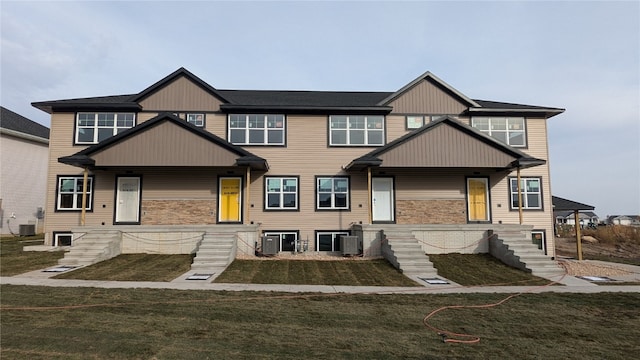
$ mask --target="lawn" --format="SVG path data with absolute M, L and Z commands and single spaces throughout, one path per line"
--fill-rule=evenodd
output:
M 288 294 L 240 292 L 189 291 L 149 289 L 53 288 L 1 285 L 2 359 L 254 359 L 315 359 L 322 358 L 357 359 L 423 359 L 427 358 L 506 359 L 627 359 L 639 350 L 640 327 L 638 327 L 640 294 L 605 293 L 597 294 L 524 294 L 493 308 L 444 310 L 430 319 L 430 325 L 449 331 L 466 333 L 481 337 L 477 344 L 442 343 L 442 338 L 423 324 L 425 315 L 443 306 L 454 305 L 477 305 L 498 302 L 506 297 L 498 294 L 432 295 L 403 295 Z
M 56 265 L 58 260 L 64 256 L 64 251 L 59 251 L 36 252 L 32 251 L 27 252 L 23 251 L 23 246 L 39 245 L 43 245 L 43 235 L 29 237 L 4 237 L 0 239 L 0 276 L 11 276 L 52 266 Z

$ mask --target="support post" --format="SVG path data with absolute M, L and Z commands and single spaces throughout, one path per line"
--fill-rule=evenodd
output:
M 251 200 L 250 193 L 250 181 L 251 171 L 250 167 L 247 167 L 246 174 L 245 196 L 245 203 L 246 215 L 244 220 L 245 224 L 248 220 L 250 224 L 250 198 Z
M 581 232 L 579 218 L 579 212 L 578 210 L 574 210 L 575 227 L 576 233 L 577 254 L 577 259 L 579 260 L 583 260 L 582 252 L 581 237 Z
M 517 170 L 517 190 L 518 202 L 519 220 L 519 224 L 522 225 L 523 223 L 523 214 L 522 197 L 521 180 L 520 167 L 518 167 Z
M 369 214 L 368 224 L 372 224 L 372 210 L 373 212 L 372 205 L 372 180 L 371 167 L 367 167 L 367 174 L 368 194 L 368 216 Z
M 88 175 L 88 168 L 84 167 L 83 178 L 83 183 L 82 198 L 81 219 L 81 226 L 84 226 L 86 222 L 86 217 L 87 197 Z

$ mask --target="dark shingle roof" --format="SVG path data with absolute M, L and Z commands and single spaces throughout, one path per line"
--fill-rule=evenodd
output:
M 554 211 L 571 210 L 594 210 L 595 208 L 594 206 L 588 205 L 581 203 L 569 200 L 555 196 L 552 196 L 552 200 L 553 206 Z
M 49 128 L 46 127 L 29 119 L 3 107 L 0 107 L 1 111 L 0 116 L 0 128 L 2 128 L 46 139 L 49 139 Z
M 385 92 L 344 92 L 322 91 L 296 91 L 264 90 L 217 90 L 223 95 L 233 104 L 255 106 L 283 105 L 286 106 L 343 106 L 368 107 L 375 106 L 382 99 L 391 93 Z

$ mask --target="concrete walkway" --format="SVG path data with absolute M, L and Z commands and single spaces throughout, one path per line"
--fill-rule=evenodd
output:
M 443 294 L 466 293 L 517 293 L 526 292 L 535 293 L 550 292 L 561 293 L 640 292 L 640 285 L 601 285 L 572 276 L 566 276 L 549 279 L 558 282 L 563 285 L 545 286 L 463 286 L 453 283 L 433 285 L 418 279 L 413 279 L 424 285 L 420 287 L 399 287 L 353 286 L 305 285 L 239 284 L 217 283 L 212 282 L 223 269 L 217 269 L 217 272 L 208 276 L 202 276 L 203 280 L 188 280 L 196 272 L 190 271 L 170 282 L 107 281 L 59 279 L 51 279 L 59 273 L 45 271 L 49 268 L 30 272 L 10 277 L 0 277 L 0 284 L 39 286 L 64 287 L 129 288 L 229 291 L 247 291 L 305 293 L 386 294 Z M 614 281 L 632 281 L 640 283 L 640 266 L 614 264 L 624 268 L 629 274 L 618 276 L 607 276 Z

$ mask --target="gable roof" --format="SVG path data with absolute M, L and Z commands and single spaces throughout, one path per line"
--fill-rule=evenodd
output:
M 574 216 L 574 211 L 568 210 L 563 210 L 561 211 L 554 211 L 554 217 L 573 218 Z M 580 211 L 579 213 L 579 217 L 582 218 L 590 218 L 599 217 L 594 212 L 590 211 Z
M 117 166 L 248 166 L 256 170 L 269 170 L 266 160 L 251 153 L 209 132 L 195 126 L 169 113 L 163 113 L 141 124 L 100 142 L 72 155 L 58 158 L 59 162 L 74 166 L 95 168 Z M 195 158 L 194 153 L 201 156 Z
M 556 196 L 552 196 L 553 211 L 574 210 L 572 211 L 581 210 L 594 210 L 595 208 L 594 206 L 588 205 L 570 200 L 562 198 Z
M 562 113 L 564 109 L 476 100 L 469 98 L 428 71 L 395 92 L 363 92 L 264 90 L 223 90 L 214 88 L 187 70 L 182 67 L 137 94 L 122 95 L 33 102 L 33 106 L 48 113 L 59 111 L 138 111 L 142 109 L 140 102 L 168 85 L 180 77 L 185 77 L 221 101 L 220 109 L 225 112 L 267 112 L 325 114 L 388 114 L 394 109 L 388 104 L 411 89 L 422 81 L 429 81 L 467 106 L 469 113 L 478 114 L 533 114 L 549 117 Z
M 460 100 L 464 103 L 470 106 L 474 106 L 478 107 L 480 105 L 457 90 L 434 75 L 431 72 L 427 71 L 397 91 L 391 94 L 379 102 L 378 105 L 386 105 L 402 95 L 407 92 L 419 83 L 423 81 L 430 81 L 435 84 L 442 88 L 449 93 Z
M 34 137 L 32 140 L 48 143 L 50 129 L 8 109 L 4 107 L 0 107 L 0 129 L 2 129 L 4 133 L 11 134 L 16 136 L 25 135 L 29 138 Z
M 344 169 L 361 169 L 371 166 L 402 167 L 430 167 L 491 168 L 501 169 L 524 168 L 545 164 L 545 160 L 534 158 L 520 151 L 498 141 L 474 128 L 460 122 L 451 117 L 447 116 L 436 121 L 430 123 L 360 157 L 348 164 Z

